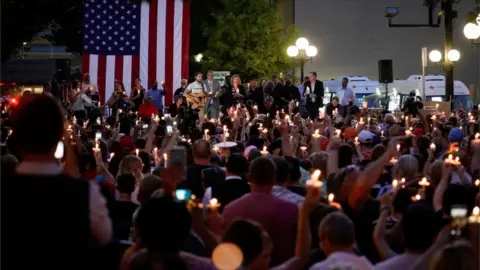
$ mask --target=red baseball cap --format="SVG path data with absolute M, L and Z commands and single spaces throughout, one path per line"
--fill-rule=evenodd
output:
M 134 139 L 129 136 L 122 136 L 120 140 L 120 145 L 122 149 L 126 150 L 131 151 L 135 150 L 135 144 L 133 140 Z

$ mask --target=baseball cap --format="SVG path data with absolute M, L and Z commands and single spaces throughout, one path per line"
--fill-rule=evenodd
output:
M 362 130 L 358 135 L 358 138 L 361 143 L 371 143 L 373 142 L 374 134 L 371 132 L 366 130 Z
M 452 128 L 449 133 L 448 138 L 450 143 L 456 142 L 460 143 L 463 139 L 463 131 L 461 129 L 457 128 Z
M 257 147 L 253 145 L 251 145 L 247 147 L 244 151 L 244 157 L 248 159 L 249 154 L 251 150 L 256 149 L 257 149 Z
M 120 140 L 120 144 L 121 148 L 125 150 L 132 151 L 135 149 L 135 144 L 133 140 L 134 139 L 129 136 L 122 136 Z

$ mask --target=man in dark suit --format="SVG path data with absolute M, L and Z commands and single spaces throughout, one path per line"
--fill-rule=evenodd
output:
M 244 100 L 251 100 L 253 104 L 254 105 L 252 106 L 257 105 L 258 111 L 265 111 L 264 98 L 263 88 L 261 87 L 257 87 L 257 83 L 255 80 L 251 80 L 253 81 L 250 81 L 249 88 L 247 96 Z
M 306 98 L 306 107 L 308 111 L 309 115 L 311 119 L 316 119 L 318 116 L 318 108 L 323 107 L 324 87 L 323 82 L 317 80 L 317 72 L 309 72 L 309 79 L 311 84 L 311 88 L 307 87 L 304 91 L 304 95 Z

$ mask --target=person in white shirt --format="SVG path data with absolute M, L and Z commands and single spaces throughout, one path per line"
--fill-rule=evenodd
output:
M 367 270 L 373 269 L 373 265 L 364 257 L 358 256 L 353 249 L 355 240 L 354 223 L 343 212 L 333 212 L 324 217 L 320 224 L 318 233 L 320 242 L 320 246 L 323 251 L 327 255 L 327 259 L 312 266 L 309 270 L 318 270 L 341 269 L 346 268 L 344 269 Z
M 91 83 L 90 79 L 90 75 L 87 73 L 85 73 L 83 82 L 82 83 L 82 88 L 81 88 L 84 93 L 85 93 L 88 91 L 92 93 L 98 93 L 98 89 L 97 86 L 92 83 Z
M 184 93 L 184 96 L 196 102 L 201 104 L 205 102 L 206 101 L 201 98 L 200 98 L 202 91 L 205 95 L 205 91 L 204 86 L 202 81 L 203 77 L 203 75 L 201 72 L 197 72 L 195 76 L 195 81 L 189 84 L 186 89 Z M 202 122 L 204 118 L 205 114 L 204 104 L 198 106 L 198 116 L 200 121 Z
M 346 110 L 348 110 L 348 107 L 356 104 L 356 97 L 354 91 L 350 88 L 348 86 L 349 81 L 348 78 L 344 77 L 342 81 L 342 86 L 336 90 L 336 96 L 337 96 L 341 106 L 342 106 L 343 116 L 347 115 L 346 114 Z

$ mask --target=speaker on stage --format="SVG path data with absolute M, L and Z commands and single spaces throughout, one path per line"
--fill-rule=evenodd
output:
M 392 83 L 393 81 L 393 62 L 390 58 L 389 60 L 379 60 L 378 63 L 379 83 Z

